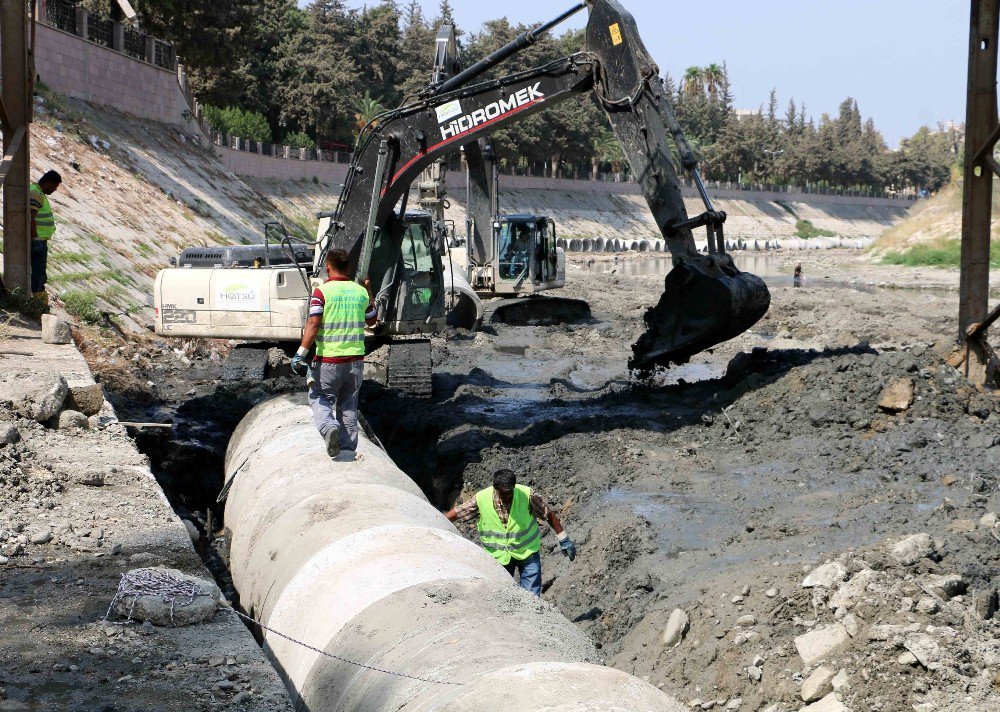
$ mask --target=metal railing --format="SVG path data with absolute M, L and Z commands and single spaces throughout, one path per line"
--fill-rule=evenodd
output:
M 158 39 L 154 39 L 154 65 L 166 69 L 174 69 L 176 65 L 176 59 L 174 49 L 172 45 Z
M 122 53 L 135 59 L 144 60 L 145 56 L 146 34 L 140 31 L 125 27 L 123 29 L 123 44 Z
M 45 7 L 46 22 L 57 28 L 70 33 L 76 33 L 76 4 L 70 0 L 47 0 Z
M 109 19 L 105 19 L 95 15 L 89 15 L 87 25 L 87 38 L 92 42 L 109 48 L 113 48 L 113 29 L 114 23 Z

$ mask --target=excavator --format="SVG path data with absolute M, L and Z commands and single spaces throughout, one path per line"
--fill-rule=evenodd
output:
M 465 227 L 466 265 L 465 280 L 480 298 L 509 298 L 491 300 L 486 311 L 491 321 L 519 324 L 546 324 L 583 319 L 590 316 L 589 306 L 584 300 L 550 296 L 545 299 L 510 299 L 519 296 L 532 296 L 565 286 L 566 277 L 565 251 L 557 245 L 555 221 L 550 216 L 524 213 L 502 214 L 499 202 L 500 187 L 494 139 L 488 135 L 462 147 L 466 166 L 466 222 Z M 419 203 L 441 227 L 443 233 L 448 233 L 444 212 L 447 205 L 446 159 L 441 158 L 424 170 L 417 183 Z M 437 33 L 431 85 L 442 82 L 461 71 L 462 63 L 454 26 L 444 23 Z M 458 246 L 459 238 L 452 224 L 446 241 L 452 247 Z
M 429 342 L 400 338 L 441 332 L 445 318 L 445 289 L 439 241 L 425 211 L 415 214 L 407 209 L 411 184 L 436 160 L 464 146 L 468 148 L 485 135 L 563 101 L 592 93 L 607 115 L 673 259 L 660 300 L 644 314 L 645 331 L 633 345 L 628 367 L 644 377 L 660 366 L 686 362 L 692 355 L 745 332 L 767 312 L 771 296 L 760 277 L 739 271 L 725 249 L 725 213 L 714 208 L 700 176 L 697 163 L 666 98 L 657 67 L 642 42 L 633 16 L 615 0 L 587 0 L 515 39 L 474 64 L 432 85 L 412 102 L 383 113 L 362 129 L 336 210 L 322 215 L 310 273 L 301 263 L 192 269 L 182 266 L 161 271 L 155 283 L 156 332 L 168 336 L 203 336 L 271 341 L 297 341 L 306 319 L 308 297 L 329 249 L 343 249 L 350 255 L 353 278 L 372 280 L 378 316 L 372 343 L 390 343 L 388 384 L 428 395 L 430 382 Z M 587 9 L 586 50 L 497 79 L 474 81 L 572 15 Z M 686 212 L 669 145 L 671 138 L 676 145 L 682 167 L 693 178 L 706 209 L 692 218 Z M 691 230 L 705 227 L 709 251 L 698 253 Z

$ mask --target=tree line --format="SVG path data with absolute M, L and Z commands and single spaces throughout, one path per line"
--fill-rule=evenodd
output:
M 426 17 L 418 1 L 381 0 L 356 10 L 341 0 L 314 0 L 303 9 L 293 0 L 143 0 L 138 8 L 146 29 L 174 43 L 198 98 L 211 108 L 209 120 L 221 130 L 237 134 L 235 127 L 251 127 L 253 138 L 298 146 L 349 149 L 360 127 L 377 114 L 414 96 L 429 83 L 437 27 L 454 21 L 450 0 L 442 0 L 434 17 Z M 809 116 L 806 107 L 790 100 L 782 112 L 774 90 L 767 103 L 750 112 L 737 112 L 725 63 L 690 68 L 677 80 L 666 74 L 663 86 L 709 180 L 749 183 L 880 189 L 937 189 L 946 183 L 962 148 L 954 134 L 923 128 L 890 151 L 872 119 L 864 119 L 854 98 L 845 98 L 835 116 L 822 114 L 818 121 Z M 604 174 L 626 177 L 628 169 L 621 150 L 600 107 L 591 96 L 568 101 L 495 133 L 495 145 L 502 167 L 508 172 L 571 177 Z M 534 67 L 585 49 L 584 31 L 568 31 L 561 35 L 548 34 L 493 71 L 494 76 Z M 460 38 L 467 65 L 493 51 L 530 27 L 500 18 Z

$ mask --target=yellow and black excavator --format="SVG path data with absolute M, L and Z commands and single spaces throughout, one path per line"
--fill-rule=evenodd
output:
M 429 88 L 414 101 L 380 115 L 363 129 L 336 209 L 322 217 L 310 275 L 302 265 L 163 270 L 156 281 L 157 333 L 169 336 L 208 336 L 270 341 L 297 341 L 305 321 L 309 293 L 330 248 L 347 250 L 355 279 L 371 278 L 379 315 L 372 339 L 376 343 L 392 342 L 388 384 L 429 392 L 430 348 L 397 338 L 442 331 L 445 319 L 445 292 L 440 245 L 429 221 L 408 219 L 407 205 L 411 185 L 432 162 L 509 124 L 560 102 L 593 93 L 608 117 L 674 261 L 662 296 L 644 315 L 646 329 L 633 346 L 629 367 L 641 372 L 688 360 L 692 355 L 745 332 L 766 313 L 771 296 L 759 277 L 739 271 L 724 248 L 725 213 L 714 209 L 700 177 L 695 156 L 688 145 L 664 93 L 659 71 L 640 38 L 634 19 L 616 0 L 589 0 L 517 38 L 480 61 Z M 586 51 L 563 57 L 539 67 L 487 81 L 474 81 L 574 13 L 589 9 Z M 706 210 L 695 217 L 687 216 L 669 145 L 674 140 L 683 166 L 698 187 Z M 702 226 L 708 231 L 708 253 L 698 253 L 691 231 Z

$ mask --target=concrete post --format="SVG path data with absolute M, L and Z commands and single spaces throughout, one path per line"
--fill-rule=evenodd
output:
M 88 28 L 89 12 L 86 8 L 78 7 L 75 9 L 76 17 L 76 34 L 84 39 L 88 39 Z
M 307 158 L 307 149 L 305 148 L 300 148 L 299 151 L 299 157 L 298 155 L 299 160 L 306 160 Z
M 6 154 L 19 127 L 25 130 L 21 144 L 3 183 L 3 220 L 4 286 L 9 290 L 18 289 L 25 293 L 30 291 L 30 239 L 28 201 L 29 173 L 29 137 L 27 130 L 31 100 L 29 89 L 27 39 L 26 4 L 22 2 L 0 2 L 0 34 L 4 40 L 0 44 L 0 74 L 2 78 L 2 99 L 13 129 L 3 133 L 3 149 Z
M 155 38 L 149 35 L 145 35 L 145 61 L 150 64 L 155 64 Z
M 190 90 L 185 68 L 179 61 L 176 66 L 177 80 L 182 92 L 190 104 Z
M 122 24 L 118 22 L 114 22 L 112 26 L 112 49 L 117 52 L 121 53 L 124 52 L 124 28 Z
M 291 157 L 291 147 L 287 145 L 285 145 L 284 147 L 283 145 L 283 150 L 282 157 L 286 159 L 290 159 Z

